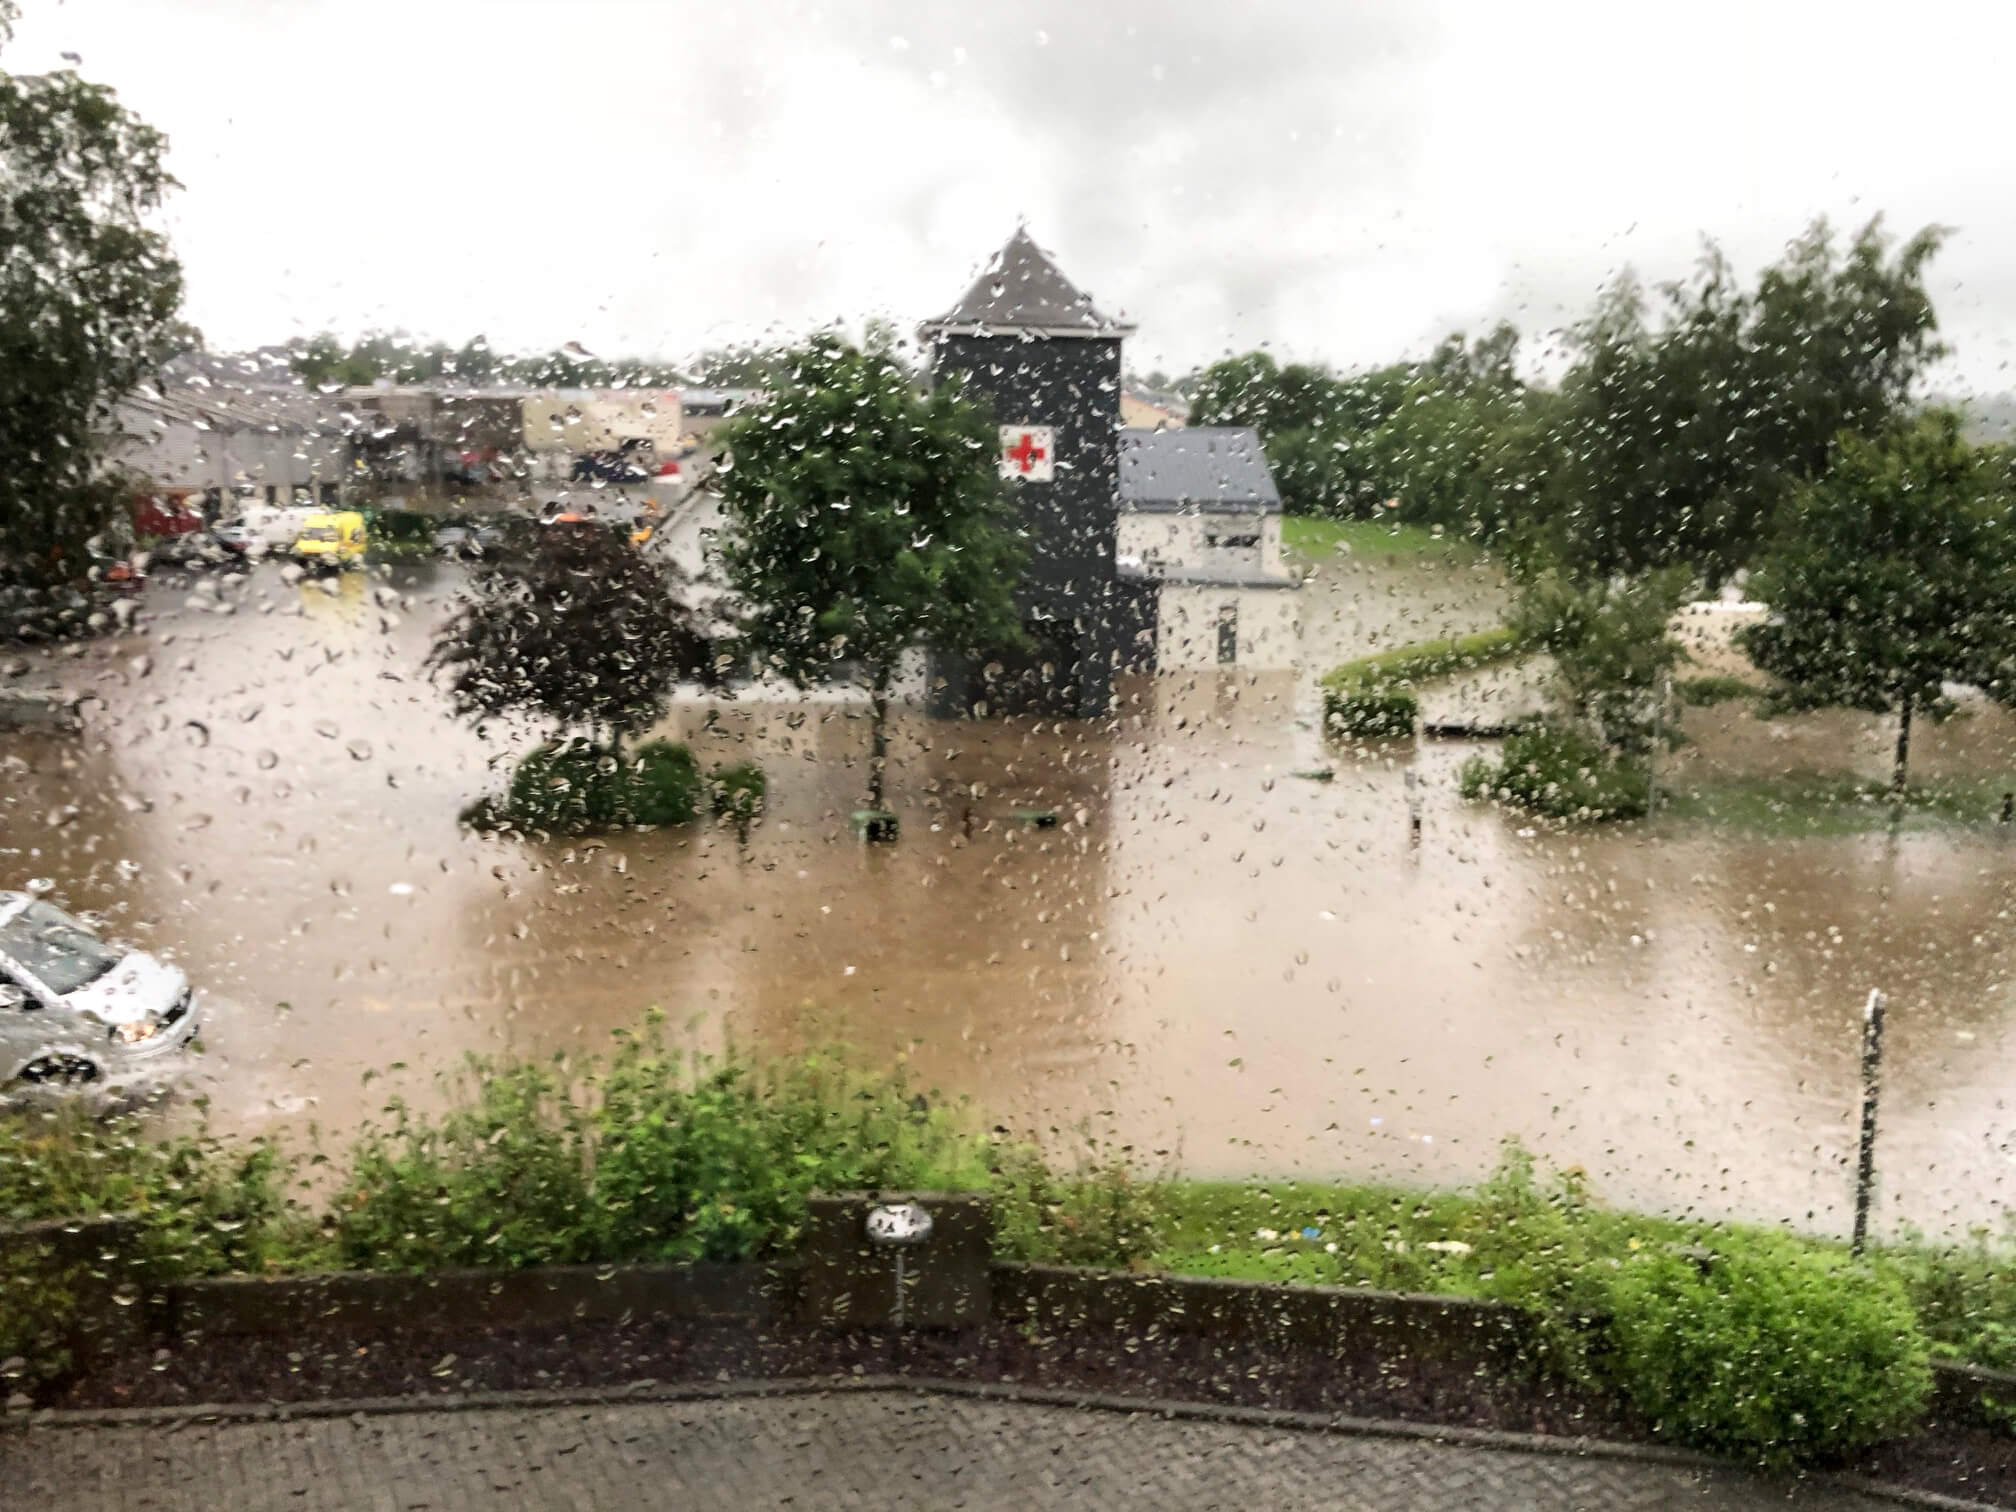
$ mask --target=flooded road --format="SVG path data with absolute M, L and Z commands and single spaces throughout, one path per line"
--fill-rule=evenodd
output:
M 1559 834 L 1460 803 L 1453 774 L 1474 748 L 1451 742 L 1323 754 L 1307 677 L 1216 674 L 1133 683 L 1116 718 L 1098 723 L 901 721 L 893 739 L 890 791 L 905 826 L 898 846 L 863 849 L 847 824 L 863 777 L 867 723 L 849 703 L 680 702 L 667 726 L 707 763 L 754 758 L 770 773 L 772 809 L 746 842 L 714 826 L 531 845 L 472 835 L 455 822 L 530 736 L 485 740 L 449 720 L 420 663 L 457 576 L 420 563 L 325 587 L 286 585 L 271 567 L 218 596 L 150 586 L 146 633 L 32 660 L 27 679 L 91 694 L 83 741 L 0 737 L 0 886 L 45 877 L 68 907 L 103 911 L 115 932 L 175 956 L 206 991 L 204 1055 L 189 1080 L 224 1129 L 338 1132 L 472 1051 L 594 1049 L 655 1004 L 699 1041 L 789 1045 L 841 1035 L 872 1057 L 906 1056 L 926 1082 L 972 1097 L 989 1120 L 1067 1143 L 1079 1129 L 1202 1175 L 1342 1174 L 1433 1182 L 1474 1180 L 1507 1134 L 1588 1173 L 1609 1201 L 1846 1231 L 1861 1000 L 1879 986 L 1891 1002 L 1880 1168 L 1882 1219 L 1940 1229 L 1999 1220 L 2016 1189 L 2016 951 L 2016 853 L 1995 826 L 1804 838 L 1682 825 Z M 1496 615 L 1473 579 L 1425 564 L 1412 588 L 1342 571 L 1318 579 L 1303 615 L 1319 667 L 1343 647 L 1473 629 Z M 1922 737 L 1924 763 L 2009 770 L 2016 729 L 1987 711 Z M 1691 715 L 1699 752 L 1776 759 L 1771 729 L 1728 706 Z M 1790 726 L 1801 753 L 1882 751 L 1880 724 L 1847 719 Z M 1408 765 L 1423 777 L 1424 841 L 1408 844 Z M 1055 809 L 1057 829 L 1025 828 L 1025 808 Z M 1334 763 L 1329 783 L 1293 775 Z

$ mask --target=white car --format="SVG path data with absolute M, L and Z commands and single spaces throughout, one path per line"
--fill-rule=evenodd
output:
M 160 1055 L 186 1045 L 197 1029 L 190 985 L 183 972 L 144 953 L 104 942 L 80 921 L 47 902 L 20 892 L 0 892 L 0 1088 L 22 1081 L 72 1085 L 115 1080 Z

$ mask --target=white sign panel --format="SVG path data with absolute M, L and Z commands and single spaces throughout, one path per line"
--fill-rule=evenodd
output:
M 1054 479 L 1055 433 L 1053 426 L 1023 425 L 1000 425 L 1000 473 L 1003 478 L 1034 482 L 1049 482 Z

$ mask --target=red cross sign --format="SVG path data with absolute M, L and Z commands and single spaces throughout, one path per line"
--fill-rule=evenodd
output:
M 1020 424 L 1000 426 L 1000 445 L 999 468 L 1002 477 L 1031 482 L 1048 482 L 1054 479 L 1055 451 L 1054 427 Z

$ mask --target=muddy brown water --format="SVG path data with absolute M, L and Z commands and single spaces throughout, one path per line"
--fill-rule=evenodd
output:
M 0 737 L 0 886 L 46 878 L 58 898 L 182 963 L 205 992 L 205 1052 L 180 1082 L 226 1130 L 339 1133 L 471 1052 L 594 1049 L 655 1004 L 698 1043 L 798 1044 L 837 1035 L 975 1103 L 985 1119 L 1069 1145 L 1081 1131 L 1200 1176 L 1336 1175 L 1444 1183 L 1476 1179 L 1507 1134 L 1589 1175 L 1614 1202 L 1846 1229 L 1862 998 L 1879 986 L 1892 1003 L 1880 1155 L 1882 1221 L 1942 1229 L 1998 1222 L 2016 1184 L 2010 929 L 2016 854 L 1996 825 L 1803 839 L 1695 825 L 1556 833 L 1459 802 L 1453 775 L 1474 747 L 1449 742 L 1324 753 L 1307 676 L 1223 674 L 1133 682 L 1111 721 L 943 723 L 905 714 L 895 732 L 891 792 L 905 825 L 899 845 L 864 849 L 850 831 L 868 730 L 846 702 L 680 702 L 667 724 L 708 762 L 754 758 L 771 774 L 772 809 L 746 842 L 714 826 L 540 844 L 471 835 L 455 819 L 527 738 L 484 739 L 450 720 L 419 664 L 456 576 L 425 563 L 325 587 L 286 585 L 271 567 L 215 592 L 151 584 L 142 633 L 32 660 L 26 681 L 90 694 L 83 741 Z M 1464 568 L 1343 563 L 1310 588 L 1303 617 L 1316 665 L 1340 648 L 1490 624 L 1496 605 Z M 1886 732 L 1873 720 L 1800 721 L 1781 739 L 1736 706 L 1694 714 L 1689 732 L 1714 760 L 1837 759 L 1881 770 Z M 2008 770 L 2016 731 L 1987 711 L 1920 739 L 1927 769 Z M 1408 843 L 1405 778 L 1420 774 L 1425 839 Z M 1055 809 L 1057 829 L 1024 828 L 1015 809 Z M 1327 784 L 1293 774 L 1333 763 Z

